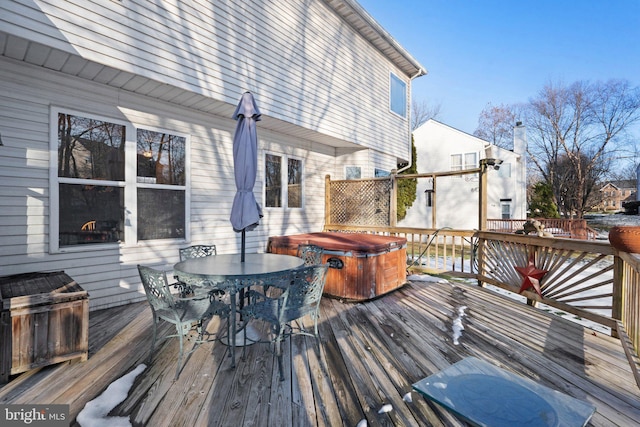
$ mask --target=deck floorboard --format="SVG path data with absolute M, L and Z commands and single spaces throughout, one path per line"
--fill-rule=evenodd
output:
M 640 426 L 640 391 L 635 382 L 620 342 L 616 339 L 478 287 L 462 283 L 413 282 L 385 296 L 364 303 L 344 303 L 336 299 L 322 298 L 319 327 L 320 339 L 293 337 L 284 344 L 285 381 L 279 381 L 277 362 L 269 344 L 260 343 L 237 349 L 237 368 L 230 368 L 229 347 L 217 340 L 201 344 L 190 355 L 178 379 L 174 381 L 178 349 L 177 339 L 169 339 L 159 344 L 148 364 L 152 319 L 145 302 L 90 313 L 89 360 L 84 362 L 69 361 L 18 375 L 0 389 L 0 404 L 14 403 L 69 404 L 73 420 L 87 402 L 102 393 L 108 385 L 143 362 L 148 366 L 137 378 L 126 400 L 116 407 L 109 415 L 129 417 L 133 426 L 208 426 L 231 425 L 256 426 L 288 425 L 303 426 L 354 426 L 364 418 L 369 426 L 462 426 L 466 424 L 444 409 L 412 391 L 412 384 L 469 356 L 473 356 L 595 405 L 597 410 L 589 426 Z M 224 321 L 213 319 L 206 328 L 214 336 L 225 330 Z M 458 317 L 464 326 L 458 344 L 454 343 L 453 324 Z M 255 324 L 263 336 L 269 331 L 265 325 Z M 378 413 L 387 403 L 393 408 L 390 412 Z M 402 400 L 407 393 L 411 393 L 412 403 Z M 310 320 L 305 318 L 305 327 L 311 328 Z

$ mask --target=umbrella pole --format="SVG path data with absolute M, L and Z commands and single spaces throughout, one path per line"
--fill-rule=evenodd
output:
M 245 229 L 242 229 L 241 236 L 241 262 L 244 263 L 245 261 Z

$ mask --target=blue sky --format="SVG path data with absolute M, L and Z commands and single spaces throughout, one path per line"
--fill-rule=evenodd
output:
M 572 83 L 579 80 L 597 81 L 613 78 L 628 79 L 633 85 L 640 86 L 640 0 L 551 0 L 529 1 L 483 0 L 358 0 L 361 5 L 408 51 L 428 70 L 428 75 L 416 79 L 413 84 L 413 99 L 441 105 L 439 121 L 471 134 L 477 127 L 479 113 L 489 103 L 495 105 L 525 102 L 536 95 L 547 82 Z

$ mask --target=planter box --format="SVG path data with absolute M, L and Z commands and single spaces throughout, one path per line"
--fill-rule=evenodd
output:
M 406 238 L 383 236 L 369 234 L 351 233 L 322 232 L 284 236 L 273 236 L 269 238 L 268 250 L 273 253 L 296 255 L 299 244 L 313 244 L 324 248 L 323 263 L 329 263 L 331 267 L 328 272 L 324 294 L 352 301 L 360 301 L 372 299 L 392 291 L 406 284 Z
M 76 282 L 63 272 L 32 273 L 0 278 L 0 383 L 8 382 L 9 376 L 32 369 L 76 358 L 86 362 L 88 355 L 88 327 L 89 307 L 88 294 Z

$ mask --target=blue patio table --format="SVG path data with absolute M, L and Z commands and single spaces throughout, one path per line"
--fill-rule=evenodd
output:
M 235 368 L 235 354 L 237 327 L 235 322 L 238 302 L 242 303 L 244 289 L 258 283 L 268 283 L 270 279 L 274 279 L 302 266 L 304 261 L 300 258 L 294 256 L 266 253 L 245 254 L 245 261 L 242 262 L 239 254 L 225 254 L 184 260 L 174 265 L 174 273 L 180 281 L 196 287 L 206 287 L 209 282 L 217 289 L 224 289 L 229 293 L 231 310 L 230 318 L 231 330 L 229 344 L 231 348 L 232 368 Z M 240 302 L 236 298 L 237 293 L 241 293 Z

